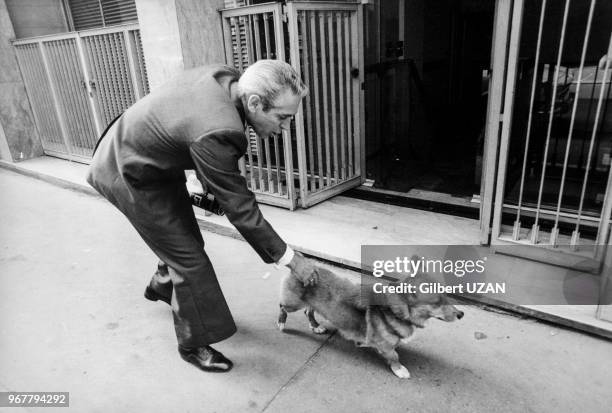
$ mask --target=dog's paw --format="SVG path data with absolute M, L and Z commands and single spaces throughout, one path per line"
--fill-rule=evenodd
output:
M 398 377 L 402 379 L 407 379 L 411 377 L 409 370 L 404 366 L 399 363 L 392 363 L 390 367 L 393 373 Z
M 328 330 L 324 327 L 320 326 L 315 327 L 311 326 L 310 327 L 314 334 L 323 334 L 327 333 Z
M 277 323 L 278 329 L 282 332 L 283 332 L 285 328 L 285 323 L 283 322 L 279 322 Z

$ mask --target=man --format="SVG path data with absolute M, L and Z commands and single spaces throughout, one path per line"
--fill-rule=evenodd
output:
M 209 345 L 232 336 L 237 329 L 219 286 L 213 267 L 204 250 L 204 242 L 196 221 L 185 184 L 185 170 L 195 169 L 198 178 L 215 197 L 231 222 L 266 263 L 289 266 L 293 274 L 305 284 L 317 282 L 317 273 L 312 264 L 286 244 L 263 217 L 238 168 L 238 160 L 245 153 L 248 143 L 244 128 L 247 122 L 262 139 L 289 128 L 290 122 L 307 90 L 296 72 L 285 62 L 273 60 L 260 60 L 248 68 L 242 75 L 234 69 L 220 65 L 196 68 L 186 71 L 178 78 L 160 87 L 127 109 L 108 129 L 101 139 L 93 157 L 87 181 L 122 212 L 161 261 L 145 293 L 146 298 L 153 301 L 161 300 L 171 305 L 180 356 L 205 371 L 229 371 L 233 363 Z

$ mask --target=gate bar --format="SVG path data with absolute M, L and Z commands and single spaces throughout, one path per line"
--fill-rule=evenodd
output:
M 340 137 L 349 136 L 350 138 L 350 131 L 346 132 L 346 118 L 347 112 L 345 109 L 345 99 L 346 101 L 347 110 L 350 106 L 350 102 L 348 99 L 348 94 L 349 90 L 347 86 L 346 77 L 346 73 L 348 70 L 348 59 L 349 51 L 345 40 L 343 43 L 342 32 L 346 37 L 346 31 L 344 27 L 343 12 L 336 12 L 335 14 L 337 25 L 336 36 L 338 47 L 338 63 L 339 103 L 339 115 Z M 343 172 L 346 168 L 345 163 L 343 160 Z
M 334 175 L 337 182 L 338 179 L 338 163 L 337 145 L 338 139 L 337 130 L 336 107 L 336 69 L 334 61 L 336 55 L 334 49 L 334 26 L 333 22 L 334 22 L 335 13 L 331 12 L 327 14 L 328 31 L 327 35 L 328 39 L 330 72 L 331 111 L 332 137 L 334 144 L 334 162 L 335 168 Z M 338 83 L 340 87 L 340 78 L 338 78 Z M 342 100 L 339 96 L 340 104 L 342 104 Z
M 360 149 L 358 144 L 361 139 L 359 128 L 360 121 L 365 122 L 364 114 L 359 111 L 360 103 L 358 102 L 363 102 L 363 96 L 359 97 L 359 86 L 363 80 L 359 78 L 353 80 L 351 72 L 356 68 L 363 67 L 363 62 L 353 61 L 361 58 L 355 40 L 357 36 L 361 36 L 361 31 L 358 32 L 357 27 L 359 27 L 360 16 L 362 12 L 360 7 L 357 16 L 357 20 L 352 27 L 352 32 L 349 33 L 351 16 L 347 13 L 342 13 L 344 16 L 344 50 L 346 61 L 346 67 L 343 76 L 346 81 L 346 130 L 348 149 L 349 176 L 352 177 L 358 174 L 361 154 L 359 153 Z M 355 119 L 355 125 L 353 125 L 353 117 L 359 113 L 359 119 Z M 358 74 L 363 77 L 363 72 Z M 357 91 L 354 89 L 357 85 Z M 359 43 L 363 44 L 360 39 Z
M 130 76 L 133 85 L 133 89 L 135 94 L 135 99 L 138 100 L 142 97 L 139 84 L 136 73 L 136 65 L 134 60 L 135 56 L 135 45 L 133 44 L 134 38 L 128 30 L 124 30 L 123 33 L 128 61 Z
M 318 12 L 316 15 L 318 16 L 319 34 L 319 39 L 321 55 L 321 70 L 322 78 L 321 82 L 322 86 L 323 112 L 324 134 L 326 161 L 326 182 L 328 186 L 332 181 L 332 163 L 329 132 L 329 112 L 327 95 L 328 97 L 327 80 L 328 64 L 325 45 L 325 38 L 326 34 L 325 29 L 325 12 Z
M 274 140 L 274 147 L 276 166 L 276 175 L 278 190 L 279 195 L 283 195 L 281 176 L 281 166 L 280 164 L 281 162 L 279 146 L 279 140 L 277 135 L 275 134 L 273 138 Z
M 365 166 L 366 162 L 365 139 L 364 135 L 365 129 L 365 91 L 361 86 L 365 84 L 364 58 L 364 54 L 360 52 L 360 45 L 364 45 L 364 37 L 363 30 L 358 30 L 364 25 L 363 8 L 358 6 L 356 16 L 349 18 L 355 20 L 351 26 L 352 38 L 359 41 L 352 41 L 352 62 L 354 66 L 358 71 L 358 75 L 353 79 L 351 88 L 353 107 L 353 113 L 358 115 L 355 121 L 353 138 L 354 146 L 355 160 L 354 164 L 356 169 L 354 171 L 353 176 L 359 176 L 361 184 L 366 181 Z M 364 170 L 362 175 L 362 166 Z
M 314 137 L 312 113 L 312 89 L 305 98 L 304 104 L 306 108 L 306 116 L 304 120 L 308 122 L 308 136 L 304 135 L 304 137 L 308 146 L 308 163 L 310 166 L 310 178 L 309 180 L 311 193 L 316 190 L 316 178 L 314 160 Z M 310 61 L 308 52 L 308 48 L 304 45 L 302 48 L 302 56 L 304 63 L 304 71 L 303 69 L 306 85 L 310 85 Z M 305 12 L 299 12 L 299 18 L 301 22 L 301 35 L 304 43 L 308 37 L 307 32 L 307 21 Z
M 559 231 L 558 224 L 564 188 L 570 150 L 576 114 L 577 106 L 579 99 L 583 71 L 591 28 L 592 19 L 595 6 L 596 0 L 591 0 L 584 40 L 578 75 L 578 79 L 576 89 L 573 105 L 564 158 L 563 168 L 557 205 L 555 221 L 551 234 L 551 244 L 556 247 Z M 575 245 L 577 238 L 573 233 L 570 244 Z M 569 68 L 565 71 L 569 73 Z
M 264 31 L 265 42 L 266 52 L 266 59 L 272 59 L 271 51 L 271 47 L 269 29 L 269 13 L 264 13 L 263 15 Z
M 531 135 L 532 118 L 535 95 L 535 91 L 538 79 L 538 71 L 542 36 L 544 19 L 547 0 L 543 0 L 540 16 L 536 49 L 536 53 L 530 98 L 530 102 L 526 134 L 526 139 L 523 162 L 521 176 L 518 205 L 516 217 L 514 224 L 512 238 L 517 241 L 520 237 L 520 224 L 522 201 L 523 197 L 526 166 L 528 155 L 528 151 Z
M 532 243 L 537 245 L 539 232 L 539 212 L 541 205 L 544 181 L 546 172 L 547 160 L 550 143 L 556 96 L 557 92 L 557 81 L 559 73 L 565 38 L 566 29 L 570 0 L 566 0 L 565 5 L 563 20 L 556 65 L 552 81 L 553 81 L 553 89 L 548 123 L 546 140 L 539 188 L 538 195 L 537 209 L 536 214 L 535 221 L 532 228 Z M 551 234 L 551 241 L 556 241 L 557 236 L 553 231 Z M 548 75 L 550 75 L 550 71 L 549 69 Z
M 314 118 L 316 125 L 316 136 L 318 160 L 319 180 L 319 188 L 324 187 L 323 176 L 323 164 L 321 140 L 320 109 L 319 98 L 318 69 L 316 49 L 316 36 L 315 17 L 315 13 L 310 13 L 311 39 L 310 38 L 311 49 L 311 53 L 313 64 L 314 95 L 314 109 L 316 112 Z
M 259 16 L 260 15 L 256 14 L 252 16 L 253 18 L 252 24 L 253 24 L 255 43 L 254 42 L 255 49 L 255 53 L 256 59 L 259 60 L 262 58 L 262 53 L 260 41 L 259 19 Z

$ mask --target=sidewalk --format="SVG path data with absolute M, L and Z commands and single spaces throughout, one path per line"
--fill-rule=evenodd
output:
M 302 313 L 289 315 L 287 334 L 276 331 L 278 280 L 281 273 L 260 260 L 247 244 L 239 240 L 205 232 L 207 247 L 239 329 L 237 334 L 216 346 L 237 364 L 229 374 L 205 374 L 178 358 L 171 313 L 165 304 L 147 302 L 141 295 L 157 261 L 122 215 L 101 198 L 58 187 L 0 168 L 0 224 L 3 230 L 0 239 L 0 391 L 69 391 L 72 412 L 327 412 L 550 411 L 603 412 L 611 405 L 612 345 L 609 341 L 536 321 L 462 306 L 466 314 L 463 320 L 449 325 L 434 319 L 411 343 L 400 350 L 401 361 L 413 372 L 410 380 L 397 380 L 372 351 L 357 348 L 335 335 L 313 336 Z M 487 338 L 476 339 L 475 332 L 483 333 Z

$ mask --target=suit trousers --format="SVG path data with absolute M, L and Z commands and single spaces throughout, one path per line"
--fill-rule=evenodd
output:
M 184 181 L 178 180 L 151 188 L 126 191 L 118 189 L 117 180 L 112 191 L 96 188 L 124 214 L 146 243 L 161 261 L 150 285 L 160 295 L 170 297 L 176 334 L 179 345 L 186 347 L 198 347 L 224 340 L 236 332 L 236 326 L 220 287 L 212 264 L 204 249 L 204 241 L 194 213 Z

